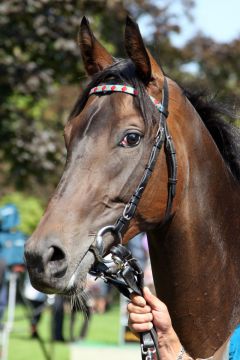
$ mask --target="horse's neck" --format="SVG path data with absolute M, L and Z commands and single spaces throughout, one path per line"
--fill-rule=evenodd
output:
M 239 236 L 240 232 L 239 209 L 239 186 L 228 171 L 214 143 L 205 138 L 206 130 L 200 127 L 197 135 L 192 134 L 191 143 L 187 144 L 185 150 L 189 155 L 187 167 L 181 164 L 179 175 L 182 186 L 182 198 L 177 207 L 175 215 L 170 224 L 166 225 L 161 231 L 155 230 L 148 233 L 150 252 L 155 283 L 158 296 L 168 305 L 175 328 L 187 350 L 194 356 L 206 357 L 212 355 L 224 342 L 240 319 L 240 273 L 239 269 L 240 253 L 240 245 Z M 184 175 L 186 179 L 184 184 L 183 179 Z

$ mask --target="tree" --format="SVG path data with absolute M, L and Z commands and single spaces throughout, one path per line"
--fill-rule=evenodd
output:
M 156 58 L 160 59 L 166 73 L 179 82 L 187 81 L 215 92 L 220 90 L 223 95 L 239 95 L 240 66 L 238 61 L 240 53 L 240 42 L 238 38 L 229 44 L 216 43 L 211 39 L 200 34 L 193 39 L 182 49 L 174 47 L 171 42 L 171 33 L 181 31 L 176 14 L 172 13 L 169 0 L 158 2 L 151 0 L 66 0 L 59 1 L 46 0 L 3 0 L 0 6 L 1 45 L 0 54 L 0 140 L 1 144 L 0 157 L 0 183 L 4 189 L 12 186 L 41 194 L 50 192 L 58 179 L 64 163 L 65 155 L 62 134 L 62 130 L 73 100 L 85 85 L 86 78 L 81 64 L 79 51 L 76 41 L 76 36 L 82 15 L 89 17 L 95 34 L 114 56 L 124 57 L 123 34 L 126 15 L 130 13 L 137 21 L 144 21 L 147 30 L 145 41 Z M 183 13 L 190 17 L 194 4 L 194 0 L 179 0 Z M 183 71 L 183 65 L 192 62 L 198 65 L 198 71 L 194 73 Z
M 205 85 L 209 87 L 211 92 L 217 92 L 224 97 L 238 97 L 240 94 L 240 64 L 239 60 L 240 54 L 240 42 L 239 38 L 233 40 L 229 43 L 222 43 L 214 42 L 212 38 L 207 37 L 202 34 L 198 34 L 196 37 L 189 41 L 184 50 L 185 57 L 185 61 L 195 61 L 198 65 L 199 70 L 197 75 Z
M 53 186 L 59 176 L 64 160 L 64 153 L 62 137 L 63 117 L 60 113 L 58 105 L 56 112 L 51 111 L 56 105 L 54 96 L 60 88 L 67 89 L 61 100 L 67 96 L 70 89 L 68 85 L 74 84 L 79 87 L 80 79 L 83 87 L 85 78 L 79 57 L 79 51 L 75 40 L 80 20 L 84 14 L 89 17 L 96 34 L 114 56 L 123 56 L 122 32 L 127 13 L 131 13 L 136 20 L 146 17 L 149 22 L 150 29 L 148 35 L 149 45 L 161 37 L 162 41 L 161 48 L 167 48 L 166 54 L 172 51 L 169 35 L 172 31 L 180 31 L 176 20 L 169 9 L 167 0 L 163 7 L 150 0 L 136 0 L 132 1 L 114 0 L 89 1 L 85 0 L 64 0 L 60 1 L 44 0 L 4 0 L 0 5 L 0 39 L 2 46 L 0 50 L 0 97 L 1 101 L 0 116 L 0 135 L 1 149 L 0 154 L 2 175 L 0 181 L 5 189 L 10 183 L 21 189 L 33 188 L 34 193 L 39 186 L 41 190 L 46 183 Z M 189 4 L 194 5 L 191 0 L 181 1 L 185 10 L 189 8 Z M 49 96 L 54 100 L 49 102 Z

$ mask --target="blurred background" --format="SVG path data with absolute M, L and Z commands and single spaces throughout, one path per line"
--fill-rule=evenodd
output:
M 229 0 L 226 2 L 214 0 L 37 0 L 1 0 L 0 5 L 0 173 L 0 207 L 10 203 L 16 205 L 20 218 L 16 228 L 27 237 L 32 233 L 42 214 L 44 208 L 61 175 L 65 160 L 65 150 L 63 138 L 63 128 L 75 100 L 87 82 L 76 41 L 79 24 L 83 15 L 88 17 L 95 34 L 114 57 L 124 57 L 123 34 L 126 15 L 130 14 L 138 23 L 146 44 L 162 66 L 167 75 L 186 87 L 206 90 L 213 95 L 217 94 L 221 101 L 237 103 L 240 92 L 240 25 L 238 17 L 240 12 L 240 4 L 238 0 Z M 104 341 L 111 344 L 117 344 L 119 337 L 119 299 L 113 293 L 111 311 L 102 316 L 103 309 L 95 309 L 96 315 L 93 319 L 87 337 L 91 341 Z M 16 336 L 11 333 L 9 359 L 28 359 L 34 351 L 35 360 L 45 358 L 40 346 L 33 341 L 30 345 L 26 318 L 20 322 L 25 330 Z M 64 345 L 56 345 L 55 357 L 61 359 L 70 359 L 70 350 Z M 47 318 L 51 315 L 47 312 L 43 317 L 42 332 L 48 338 L 49 327 Z M 65 325 L 65 338 L 69 338 L 67 331 L 69 325 Z M 23 315 L 23 310 L 17 307 L 17 311 Z M 110 328 L 102 324 L 111 324 Z

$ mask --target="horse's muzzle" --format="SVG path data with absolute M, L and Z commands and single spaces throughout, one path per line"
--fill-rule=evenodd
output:
M 26 242 L 25 251 L 25 258 L 31 281 L 34 287 L 41 291 L 49 293 L 56 292 L 61 292 L 61 287 L 64 287 L 64 284 L 60 285 L 67 271 L 68 267 L 68 263 L 66 253 L 61 245 L 54 241 L 48 240 L 43 242 L 39 242 L 36 244 L 44 244 L 44 246 L 38 246 L 30 239 Z

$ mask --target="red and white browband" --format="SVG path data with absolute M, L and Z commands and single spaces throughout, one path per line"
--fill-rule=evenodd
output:
M 120 92 L 130 94 L 136 96 L 138 95 L 138 91 L 134 88 L 126 85 L 114 84 L 104 84 L 93 88 L 90 90 L 89 95 L 100 93 L 115 92 Z M 150 95 L 149 94 L 150 99 L 160 112 L 162 112 L 165 110 L 164 109 L 161 103 L 156 99 Z

